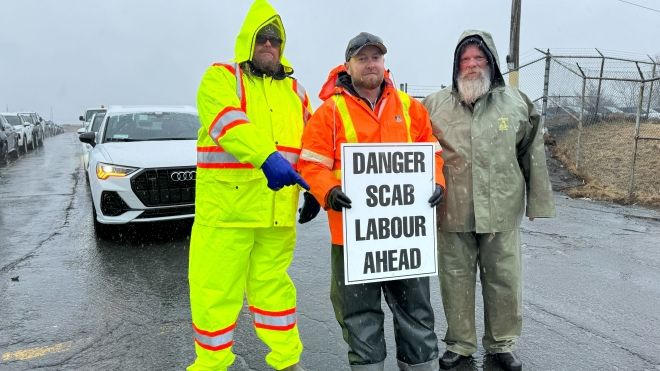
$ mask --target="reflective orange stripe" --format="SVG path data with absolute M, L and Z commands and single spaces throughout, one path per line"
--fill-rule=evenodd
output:
M 217 143 L 220 138 L 224 135 L 226 131 L 238 125 L 248 123 L 249 121 L 245 113 L 241 110 L 235 107 L 227 106 L 215 117 L 209 128 L 209 136 Z
M 296 307 L 283 311 L 275 312 L 263 310 L 250 305 L 249 309 L 253 314 L 255 327 L 273 330 L 286 331 L 296 326 Z
M 211 146 L 209 147 L 197 147 L 197 166 L 200 168 L 246 168 L 251 169 L 255 167 L 249 163 L 242 163 L 231 154 L 227 152 L 225 152 L 223 148 L 218 146 Z M 293 165 L 296 167 L 301 150 L 297 148 L 282 146 L 276 146 L 279 153 Z
M 302 112 L 303 122 L 306 124 L 308 120 L 311 116 L 311 114 L 308 108 L 309 100 L 305 90 L 302 85 L 298 84 L 297 80 L 294 79 L 292 83 L 292 87 L 294 91 L 298 96 L 301 101 L 302 105 Z
M 233 324 L 223 329 L 212 332 L 199 329 L 193 322 L 194 338 L 195 342 L 203 348 L 208 350 L 215 351 L 225 349 L 233 345 L 233 340 L 234 328 L 236 327 L 236 323 Z
M 222 67 L 226 68 L 229 72 L 235 75 L 236 83 L 236 94 L 241 104 L 241 108 L 243 112 L 247 112 L 246 109 L 246 97 L 244 84 L 242 78 L 242 71 L 240 67 L 236 62 L 231 65 L 222 63 L 214 63 L 213 66 Z

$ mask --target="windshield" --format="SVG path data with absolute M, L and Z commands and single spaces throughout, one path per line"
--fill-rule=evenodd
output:
M 14 126 L 18 125 L 22 125 L 22 124 L 18 116 L 10 115 L 6 115 L 8 116 L 3 115 L 10 124 Z
M 104 117 L 105 117 L 105 113 L 103 112 L 99 113 L 97 113 L 94 117 L 91 127 L 90 131 L 94 132 L 97 133 L 102 122 Z
M 124 114 L 109 117 L 105 129 L 105 133 L 103 142 L 118 141 L 138 141 L 161 140 L 192 140 L 197 139 L 197 133 L 200 126 L 200 123 L 197 115 L 189 113 L 169 112 L 143 112 L 145 113 Z
M 20 115 L 24 120 L 32 124 L 35 124 L 32 117 L 29 115 Z
M 85 121 L 88 122 L 89 122 L 94 114 L 101 112 L 105 112 L 107 110 L 103 109 L 95 109 L 93 110 L 86 110 L 85 115 Z

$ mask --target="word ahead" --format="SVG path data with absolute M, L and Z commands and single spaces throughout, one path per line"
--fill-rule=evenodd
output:
M 363 274 L 416 269 L 420 267 L 421 263 L 421 251 L 417 248 L 410 248 L 412 249 L 388 250 L 383 251 L 367 252 L 365 255 Z
M 425 168 L 424 162 L 425 156 L 423 152 L 372 152 L 362 153 L 358 152 L 353 154 L 353 174 L 358 174 L 407 173 L 425 173 Z

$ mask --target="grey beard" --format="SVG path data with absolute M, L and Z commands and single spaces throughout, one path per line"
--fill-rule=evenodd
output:
M 476 100 L 485 94 L 490 90 L 491 84 L 491 80 L 486 76 L 490 75 L 488 69 L 483 69 L 480 78 L 472 80 L 465 79 L 464 77 L 457 78 L 458 90 L 462 101 L 468 104 L 474 104 Z

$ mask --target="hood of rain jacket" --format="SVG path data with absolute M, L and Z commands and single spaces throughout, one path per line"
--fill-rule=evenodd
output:
M 291 65 L 284 55 L 284 51 L 286 43 L 286 33 L 281 19 L 276 10 L 265 0 L 255 0 L 246 16 L 243 24 L 236 39 L 234 61 L 240 64 L 251 60 L 254 51 L 256 40 L 256 36 L 259 30 L 269 24 L 274 24 L 279 30 L 283 40 L 280 49 L 280 61 L 286 75 L 293 73 L 293 69 Z

